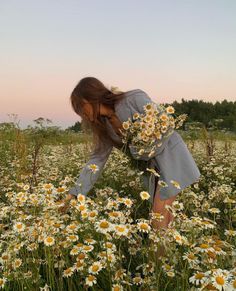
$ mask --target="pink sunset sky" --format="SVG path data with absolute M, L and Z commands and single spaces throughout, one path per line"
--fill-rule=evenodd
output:
M 20 121 L 20 127 L 24 128 L 39 117 L 51 119 L 55 125 L 65 128 L 73 124 L 81 118 L 74 113 L 69 101 L 70 93 L 81 78 L 91 76 L 98 78 L 107 86 L 117 86 L 123 91 L 140 88 L 145 91 L 156 102 L 160 103 L 194 99 L 214 102 L 223 100 L 236 101 L 236 1 L 232 0 L 223 1 L 215 0 L 151 0 L 147 1 L 135 0 L 89 0 L 85 1 L 77 0 L 43 0 L 39 1 L 29 0 L 2 0 L 0 4 L 0 29 L 1 33 L 0 60 L 0 96 L 1 100 L 0 113 L 0 122 L 11 122 L 9 114 L 17 114 Z

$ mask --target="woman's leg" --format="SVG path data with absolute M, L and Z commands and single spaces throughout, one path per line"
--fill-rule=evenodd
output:
M 161 214 L 161 215 L 165 217 L 160 221 L 156 219 L 154 219 L 152 220 L 152 224 L 153 228 L 157 229 L 168 228 L 170 222 L 173 221 L 174 217 L 171 212 L 166 209 L 165 206 L 167 205 L 171 205 L 175 199 L 176 197 L 176 195 L 172 197 L 165 200 L 161 200 L 160 197 L 160 186 L 158 183 L 155 192 L 154 201 L 152 209 L 152 212 L 156 213 L 157 212 Z M 164 255 L 165 251 L 165 250 L 164 246 L 161 245 L 158 249 L 156 253 L 156 258 L 158 259 L 159 257 Z
M 173 217 L 172 213 L 165 208 L 166 205 L 171 205 L 176 198 L 176 195 L 164 200 L 161 200 L 160 197 L 160 185 L 158 184 L 156 188 L 154 199 L 154 202 L 152 208 L 152 212 L 156 213 L 157 212 L 161 214 L 165 218 L 160 221 L 159 221 L 156 219 L 155 218 L 152 222 L 153 227 L 157 229 L 166 228 L 167 228 L 170 222 L 173 221 L 174 217 Z

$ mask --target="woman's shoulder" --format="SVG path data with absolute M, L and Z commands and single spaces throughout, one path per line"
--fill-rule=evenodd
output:
M 145 99 L 149 99 L 151 102 L 151 99 L 145 91 L 141 89 L 135 89 L 125 92 L 126 97 L 127 95 L 127 100 L 129 100 L 131 102 L 139 102 L 139 100 Z
M 127 92 L 126 90 L 125 95 L 133 95 L 137 93 L 145 93 L 143 90 L 139 89 L 133 89 L 128 91 Z
M 124 93 L 125 97 L 126 98 L 122 98 L 119 102 L 118 101 L 115 107 L 117 112 L 119 108 L 123 112 L 126 108 L 131 106 L 134 110 L 139 111 L 143 111 L 143 105 L 147 104 L 148 103 L 153 102 L 146 92 L 144 90 L 140 89 L 135 89 L 127 91 Z

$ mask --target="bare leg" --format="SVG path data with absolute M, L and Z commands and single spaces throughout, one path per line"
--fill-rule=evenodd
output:
M 177 197 L 175 196 L 171 197 L 165 200 L 161 200 L 160 197 L 160 185 L 157 185 L 155 194 L 154 199 L 153 207 L 152 208 L 152 212 L 156 213 L 157 212 L 161 214 L 165 218 L 160 221 L 156 220 L 158 219 L 153 219 L 152 222 L 153 229 L 154 228 L 158 230 L 159 229 L 166 229 L 171 221 L 173 221 L 174 217 L 173 217 L 172 213 L 165 208 L 166 205 L 171 205 L 175 199 Z M 164 247 L 160 247 L 158 251 L 157 257 L 164 254 Z
M 176 198 L 176 196 L 171 197 L 167 199 L 163 200 L 160 199 L 160 185 L 157 185 L 156 191 L 155 194 L 154 201 L 152 209 L 152 212 L 156 213 L 157 212 L 161 214 L 165 218 L 161 221 L 155 220 L 154 219 L 152 224 L 154 228 L 159 229 L 163 228 L 167 228 L 169 223 L 174 219 L 173 215 L 164 207 L 167 205 L 171 205 Z

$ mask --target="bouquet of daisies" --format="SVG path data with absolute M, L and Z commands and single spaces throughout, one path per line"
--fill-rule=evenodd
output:
M 165 107 L 162 105 L 158 105 L 155 103 L 151 102 L 144 105 L 144 113 L 140 114 L 137 112 L 133 114 L 133 120 L 129 119 L 122 123 L 122 140 L 124 144 L 129 146 L 129 150 L 136 159 L 140 159 L 147 160 L 151 158 L 156 154 L 157 150 L 162 144 L 164 140 L 173 133 L 175 129 L 179 128 L 187 117 L 187 114 L 183 114 L 176 117 L 174 113 L 175 111 L 173 106 L 169 106 Z

